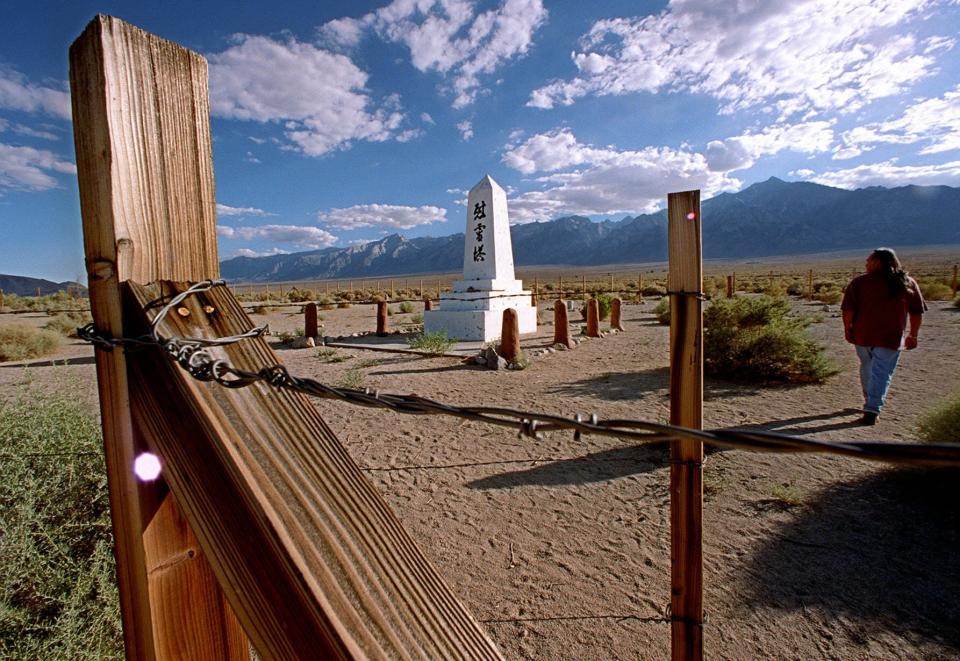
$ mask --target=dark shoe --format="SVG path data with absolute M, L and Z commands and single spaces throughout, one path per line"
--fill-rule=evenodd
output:
M 872 426 L 876 424 L 878 417 L 878 412 L 864 412 L 862 417 L 858 420 L 858 424 L 868 426 Z

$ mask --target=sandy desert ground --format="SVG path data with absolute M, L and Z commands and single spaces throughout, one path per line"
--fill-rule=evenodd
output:
M 509 659 L 668 659 L 669 541 L 668 470 L 665 448 L 635 446 L 616 439 L 553 434 L 537 442 L 497 428 L 440 417 L 405 416 L 326 401 L 317 404 L 323 415 L 463 601 L 488 630 Z M 775 456 L 736 451 L 710 451 L 705 464 L 705 647 L 709 657 L 723 659 L 942 659 L 960 657 L 960 510 L 956 505 L 957 471 L 907 470 L 831 456 Z M 316 349 L 276 349 L 292 372 L 334 383 L 362 384 L 388 392 L 413 393 L 459 404 L 499 404 L 572 416 L 576 413 L 667 421 L 668 329 L 655 323 L 650 302 L 625 306 L 626 332 L 583 343 L 574 350 L 537 357 L 524 371 L 492 371 L 451 359 L 339 349 L 323 358 Z M 838 307 L 794 301 L 795 311 L 824 317 L 809 328 L 842 370 L 822 386 L 772 387 L 706 380 L 704 427 L 753 426 L 826 439 L 914 439 L 917 416 L 960 384 L 960 310 L 941 302 L 931 303 L 918 349 L 904 355 L 878 426 L 856 427 L 859 391 L 854 350 L 843 342 Z M 70 364 L 54 366 L 50 360 L 0 364 L 0 390 L 29 379 L 55 384 L 69 378 L 89 383 L 90 406 L 96 406 L 92 349 L 72 342 L 56 356 Z M 326 335 L 341 335 L 373 329 L 374 311 L 368 305 L 322 312 Z M 283 332 L 304 325 L 296 307 L 253 318 Z M 545 325 L 537 336 L 523 340 L 527 350 L 549 344 L 553 326 Z M 393 315 L 391 323 L 398 326 L 411 315 Z

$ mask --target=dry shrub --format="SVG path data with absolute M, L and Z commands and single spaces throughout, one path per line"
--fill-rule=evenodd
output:
M 923 415 L 918 422 L 918 432 L 921 439 L 928 442 L 943 443 L 941 442 L 960 443 L 960 390 L 954 395 Z
M 838 371 L 825 356 L 822 349 L 805 333 L 806 321 L 789 317 L 789 302 L 782 298 L 760 297 L 715 300 L 704 312 L 704 335 L 705 369 L 707 373 L 725 378 L 749 381 L 799 383 L 820 383 Z
M 48 330 L 40 330 L 25 324 L 18 324 L 0 327 L 0 362 L 26 359 L 44 356 L 56 350 L 61 345 L 61 337 L 58 333 Z
M 943 282 L 931 280 L 918 281 L 923 297 L 928 300 L 944 301 L 948 301 L 952 299 L 954 294 L 950 286 Z
M 86 409 L 76 388 L 54 393 L 25 385 L 0 404 L 0 442 L 5 454 L 0 467 L 0 659 L 68 659 L 84 661 L 123 657 L 123 646 L 114 565 L 106 477 L 97 415 Z
M 662 325 L 669 325 L 671 322 L 671 312 L 670 301 L 668 297 L 663 297 L 654 308 L 652 312 L 655 316 L 658 322 Z
M 843 297 L 843 294 L 842 290 L 834 286 L 827 287 L 823 287 L 815 294 L 815 299 L 827 304 L 831 304 L 831 305 L 840 303 Z
M 598 302 L 599 316 L 599 320 L 606 320 L 609 316 L 612 306 L 612 296 L 605 293 L 600 293 L 595 295 Z M 581 314 L 584 319 L 586 319 L 587 309 L 587 305 L 585 302 L 581 307 Z
M 44 328 L 61 334 L 68 337 L 77 337 L 77 328 L 83 326 L 92 321 L 90 314 L 85 312 L 68 312 L 58 314 L 50 319 L 45 325 Z

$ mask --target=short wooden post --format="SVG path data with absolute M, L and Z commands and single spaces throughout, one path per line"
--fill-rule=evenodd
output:
M 337 280 L 336 283 L 336 291 L 339 293 L 341 290 L 341 284 L 339 280 Z
M 953 273 L 951 285 L 951 288 L 954 294 L 956 294 L 960 285 L 960 281 L 958 281 L 958 265 L 953 265 Z M 2 290 L 0 290 L 0 306 L 2 306 Z
M 582 287 L 581 289 L 583 300 L 587 301 L 587 297 L 586 280 L 585 275 L 583 275 L 582 278 Z
M 417 291 L 418 296 L 425 296 L 426 294 L 423 287 L 423 281 L 424 280 L 420 279 L 418 293 Z
M 560 298 L 564 298 L 563 285 L 563 281 L 562 276 L 561 274 L 558 278 L 558 295 Z
M 423 301 L 424 305 L 424 311 L 429 311 L 433 309 L 433 304 L 432 300 L 428 297 L 424 297 Z
M 668 289 L 671 303 L 670 349 L 670 421 L 673 425 L 702 429 L 703 362 L 702 329 L 702 261 L 700 207 L 700 190 L 669 194 L 668 199 L 668 243 L 669 265 Z M 703 600 L 702 513 L 703 486 L 702 477 L 703 445 L 701 441 L 684 439 L 671 442 L 670 492 L 671 498 L 671 569 L 672 661 L 700 661 L 703 657 Z
M 311 338 L 315 339 L 319 337 L 318 324 L 318 305 L 314 302 L 309 302 L 304 306 L 305 322 L 305 336 Z
M 394 281 L 392 278 L 390 281 L 390 295 L 391 299 L 395 299 L 395 292 Z
M 734 294 L 733 276 L 728 274 L 727 278 L 726 293 L 726 298 L 732 298 Z
M 614 275 L 612 272 L 610 275 L 610 289 L 611 295 L 614 291 Z
M 597 299 L 593 298 L 587 300 L 587 331 L 586 333 L 588 337 L 600 337 L 599 324 L 599 307 Z
M 611 319 L 610 324 L 612 329 L 620 331 L 623 331 L 621 314 L 622 300 L 618 297 L 614 297 L 611 302 L 611 312 L 610 310 Z
M 554 333 L 553 344 L 560 344 L 572 349 L 573 347 L 570 336 L 569 329 L 568 315 L 566 301 L 559 297 L 554 304 Z
M 534 286 L 532 294 L 532 304 L 535 309 L 538 305 L 539 295 L 538 297 L 539 291 L 538 280 L 535 276 L 534 282 Z
M 508 308 L 503 311 L 502 322 L 500 348 L 499 354 L 509 362 L 514 362 L 519 358 L 521 351 L 519 333 L 519 323 L 518 314 L 516 310 L 512 308 Z
M 808 272 L 808 281 L 807 296 L 807 300 L 812 300 L 814 295 L 813 275 L 813 271 L 811 268 Z
M 4 306 L 4 293 L 1 287 L 0 289 L 0 308 L 1 310 Z
M 638 273 L 637 288 L 637 303 L 642 303 L 644 299 L 643 296 L 643 280 L 642 273 Z
M 377 322 L 376 335 L 380 337 L 386 336 L 389 332 L 388 323 L 388 304 L 384 301 L 377 302 Z
M 442 292 L 440 279 L 438 279 L 437 282 L 437 298 L 439 302 L 439 300 Z

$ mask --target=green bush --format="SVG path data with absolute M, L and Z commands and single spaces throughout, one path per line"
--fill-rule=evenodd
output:
M 98 422 L 77 392 L 51 393 L 26 385 L 0 404 L 0 444 L 4 455 L 0 461 L 0 659 L 69 659 L 90 660 L 123 657 L 119 603 L 115 580 L 106 478 Z
M 414 312 L 414 304 L 408 301 L 404 302 L 400 303 L 399 308 L 400 312 L 407 314 Z
M 956 443 L 960 442 L 960 390 L 953 395 L 923 415 L 918 422 L 918 433 L 921 439 L 928 442 L 947 442 Z
M 58 333 L 48 330 L 40 330 L 25 324 L 19 323 L 0 327 L 0 362 L 26 359 L 44 356 L 56 350 L 61 345 L 61 337 Z
M 670 301 L 668 297 L 664 297 L 657 303 L 652 312 L 655 316 L 658 322 L 662 325 L 669 325 L 671 320 L 671 314 Z
M 456 340 L 449 338 L 445 329 L 430 333 L 420 333 L 407 339 L 407 344 L 413 349 L 424 351 L 428 353 L 440 355 L 446 353 L 456 342 Z
M 815 299 L 827 304 L 831 304 L 831 305 L 840 303 L 843 297 L 843 292 L 839 288 L 831 286 L 832 287 L 824 287 L 816 292 Z
M 604 293 L 595 294 L 595 297 L 598 302 L 599 319 L 602 321 L 608 319 L 612 305 L 612 295 Z M 581 315 L 585 320 L 586 316 L 587 305 L 585 302 L 581 307 Z
M 704 312 L 704 365 L 707 373 L 725 378 L 755 381 L 798 383 L 812 383 L 821 382 L 838 371 L 824 355 L 822 349 L 805 332 L 807 321 L 788 317 L 789 302 L 781 298 L 759 297 L 715 300 Z

